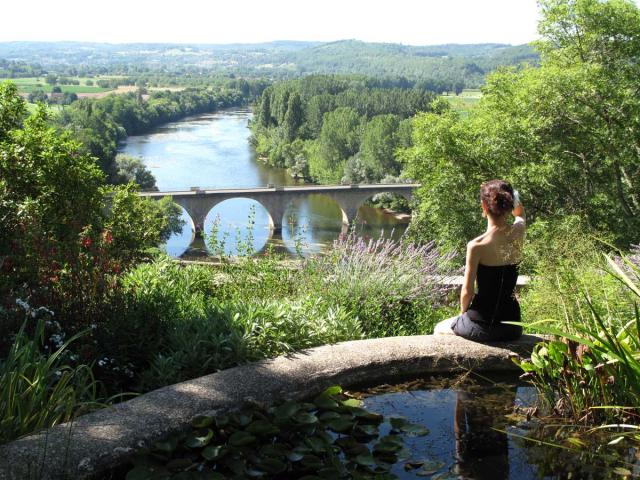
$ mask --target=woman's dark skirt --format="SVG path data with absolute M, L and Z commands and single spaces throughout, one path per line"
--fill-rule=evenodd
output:
M 470 310 L 458 316 L 452 323 L 452 328 L 455 334 L 468 339 L 481 342 L 492 341 L 506 341 L 518 339 L 522 334 L 522 327 L 518 325 L 513 325 L 496 322 L 492 325 L 484 321 L 479 313 L 474 310 Z

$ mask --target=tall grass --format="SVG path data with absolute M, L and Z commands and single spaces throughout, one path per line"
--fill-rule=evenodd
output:
M 80 337 L 80 334 L 69 339 L 50 355 L 43 353 L 46 339 L 45 321 L 40 319 L 35 327 L 35 333 L 32 337 L 25 332 L 26 322 L 16 336 L 15 340 L 6 358 L 0 360 L 0 443 L 8 442 L 22 435 L 67 421 L 91 407 L 96 405 L 96 383 L 88 365 L 72 366 L 65 362 L 65 354 L 69 345 Z

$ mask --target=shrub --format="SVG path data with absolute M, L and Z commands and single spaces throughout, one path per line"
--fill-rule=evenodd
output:
M 418 246 L 382 237 L 377 240 L 358 237 L 353 231 L 334 242 L 333 247 L 326 255 L 312 258 L 305 264 L 302 290 L 312 292 L 330 304 L 340 305 L 359 318 L 365 337 L 376 337 L 427 333 L 437 320 L 436 308 L 442 305 L 444 291 L 439 281 L 450 257 L 443 256 L 434 247 L 433 243 Z

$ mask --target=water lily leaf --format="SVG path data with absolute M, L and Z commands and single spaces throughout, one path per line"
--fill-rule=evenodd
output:
M 294 402 L 286 402 L 275 409 L 274 413 L 277 418 L 281 419 L 289 419 L 300 409 L 300 405 Z
M 322 395 L 314 398 L 314 404 L 319 408 L 325 410 L 333 410 L 338 408 L 338 402 L 327 396 Z
M 423 426 L 415 424 L 407 424 L 402 427 L 401 431 L 411 437 L 416 437 L 429 435 L 427 434 L 431 433 L 429 429 Z
M 311 448 L 313 452 L 318 453 L 326 451 L 327 446 L 323 439 L 314 436 L 314 437 L 305 438 L 303 442 Z
M 422 476 L 427 476 L 432 475 L 445 466 L 445 462 L 434 460 L 427 460 L 422 462 L 422 467 L 420 471 L 415 474 Z
M 403 443 L 401 439 L 396 436 L 389 435 L 382 438 L 379 442 L 374 445 L 374 452 L 378 452 L 384 454 L 393 454 L 399 452 L 403 447 Z
M 264 445 L 260 450 L 260 454 L 265 456 L 280 457 L 284 457 L 290 453 L 290 449 L 286 445 L 277 443 L 273 444 Z
M 350 398 L 341 402 L 343 406 L 357 408 L 362 406 L 363 402 L 360 400 L 354 398 Z
M 353 428 L 354 424 L 353 420 L 350 420 L 343 418 L 332 420 L 326 423 L 327 427 L 332 430 L 339 433 L 347 432 Z
M 171 477 L 171 480 L 193 480 L 197 478 L 194 473 L 190 472 L 179 472 Z
M 375 425 L 357 425 L 354 430 L 355 435 L 356 434 L 360 434 L 366 436 L 370 436 L 377 437 L 379 433 L 379 428 Z
M 293 420 L 298 423 L 301 424 L 313 424 L 318 422 L 318 418 L 313 414 L 306 412 L 302 411 L 297 413 L 293 416 Z
M 385 419 L 382 415 L 372 412 L 370 412 L 362 408 L 350 408 L 351 413 L 357 417 L 359 422 L 363 422 L 377 424 L 381 423 Z
M 339 446 L 343 450 L 345 454 L 351 457 L 354 457 L 360 454 L 370 452 L 366 445 L 362 444 L 352 437 L 342 437 L 335 440 L 335 444 Z
M 248 469 L 244 471 L 249 477 L 256 478 L 262 477 L 266 475 L 266 472 L 256 469 Z
M 407 472 L 411 470 L 416 470 L 414 469 L 419 468 L 424 464 L 424 460 L 412 460 L 408 462 L 405 462 L 404 467 L 404 468 Z
M 128 472 L 125 478 L 127 480 L 150 480 L 156 478 L 155 475 L 156 473 L 153 468 L 144 466 L 139 466 L 134 468 Z
M 310 469 L 314 471 L 318 470 L 324 466 L 322 460 L 317 456 L 309 454 L 311 455 L 306 455 L 302 458 L 301 462 L 303 466 Z
M 392 428 L 393 429 L 399 431 L 409 422 L 403 417 L 389 417 L 389 422 Z
M 431 480 L 456 480 L 460 477 L 450 472 L 442 472 L 431 477 Z M 418 473 L 416 474 L 421 476 L 423 476 Z
M 259 461 L 257 465 L 260 469 L 265 471 L 270 474 L 277 474 L 283 472 L 286 468 L 286 464 L 279 460 L 272 458 L 264 458 Z
M 255 442 L 256 438 L 255 436 L 243 431 L 236 431 L 231 435 L 229 439 L 229 443 L 234 446 L 245 446 Z
M 227 477 L 226 477 L 220 473 L 216 472 L 202 472 L 202 477 L 201 475 L 202 480 L 227 480 Z
M 172 460 L 166 464 L 166 468 L 173 471 L 186 469 L 192 466 L 193 462 L 187 458 L 177 458 Z
M 325 422 L 337 419 L 341 417 L 340 414 L 334 411 L 326 411 L 328 412 L 324 412 L 318 417 L 321 422 Z
M 170 438 L 165 441 L 161 442 L 158 442 L 154 444 L 154 449 L 158 451 L 167 453 L 171 453 L 176 449 L 177 445 L 177 439 L 175 438 Z
M 245 427 L 249 425 L 250 424 L 252 420 L 252 416 L 251 415 L 243 414 L 237 414 L 239 415 L 234 415 L 232 418 L 234 422 L 235 423 L 241 427 Z
M 210 426 L 215 422 L 215 418 L 214 416 L 204 415 L 198 415 L 192 420 L 191 425 L 195 428 L 205 428 Z
M 295 463 L 296 462 L 301 461 L 304 456 L 304 454 L 300 452 L 293 451 L 288 454 L 287 455 L 287 459 L 290 461 Z
M 316 437 L 317 437 L 324 441 L 326 445 L 331 445 L 335 442 L 335 437 L 323 430 L 321 430 L 316 433 Z
M 225 415 L 220 415 L 222 416 L 216 416 L 215 418 L 215 422 L 217 427 L 222 428 L 228 425 L 230 421 L 230 420 L 229 416 Z
M 213 436 L 213 430 L 206 428 L 208 429 L 202 429 L 197 431 L 192 435 L 186 438 L 184 445 L 188 447 L 193 449 L 198 448 L 202 448 L 209 444 Z
M 364 453 L 356 456 L 354 459 L 355 462 L 360 465 L 372 468 L 376 466 L 376 461 L 373 456 L 369 453 Z
M 345 476 L 346 472 L 346 469 L 342 470 L 335 467 L 327 467 L 321 469 L 317 471 L 318 476 L 324 479 L 334 480 Z
M 259 419 L 254 421 L 247 426 L 246 431 L 252 434 L 257 435 L 273 435 L 281 431 L 279 428 L 266 420 Z
M 246 460 L 239 458 L 227 458 L 224 462 L 227 467 L 237 476 L 242 476 L 246 469 Z
M 337 395 L 343 392 L 343 389 L 339 386 L 335 385 L 337 386 L 332 386 L 327 388 L 321 395 L 326 396 L 332 396 Z
M 217 460 L 223 457 L 228 450 L 223 446 L 219 445 L 220 446 L 208 446 L 201 452 L 201 456 L 207 460 L 212 461 Z

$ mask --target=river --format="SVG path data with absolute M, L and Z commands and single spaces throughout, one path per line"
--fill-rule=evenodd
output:
M 271 167 L 258 160 L 248 141 L 250 134 L 248 123 L 252 114 L 249 109 L 235 109 L 190 117 L 164 125 L 144 135 L 131 136 L 119 147 L 119 152 L 141 158 L 156 179 L 160 191 L 187 190 L 191 187 L 214 188 L 264 187 L 268 184 L 281 185 L 292 185 L 299 183 L 288 175 L 285 170 Z M 254 250 L 262 251 L 268 243 L 278 250 L 285 251 L 294 255 L 298 252 L 317 252 L 337 238 L 341 230 L 341 212 L 337 204 L 323 195 L 312 195 L 306 200 L 289 206 L 281 233 L 270 238 L 269 219 L 265 209 L 258 203 L 247 199 L 233 199 L 218 204 L 210 212 L 205 223 L 205 232 L 210 232 L 217 221 L 218 237 L 226 253 L 235 254 L 239 245 L 248 238 L 248 219 L 253 216 L 255 222 L 251 230 Z M 377 237 L 383 230 L 387 236 L 393 231 L 394 236 L 400 236 L 407 224 L 378 209 L 362 206 L 358 212 L 357 233 Z M 207 254 L 203 241 L 197 239 L 192 245 L 192 222 L 184 211 L 185 226 L 181 234 L 173 235 L 166 245 L 167 252 L 172 256 L 195 257 Z

